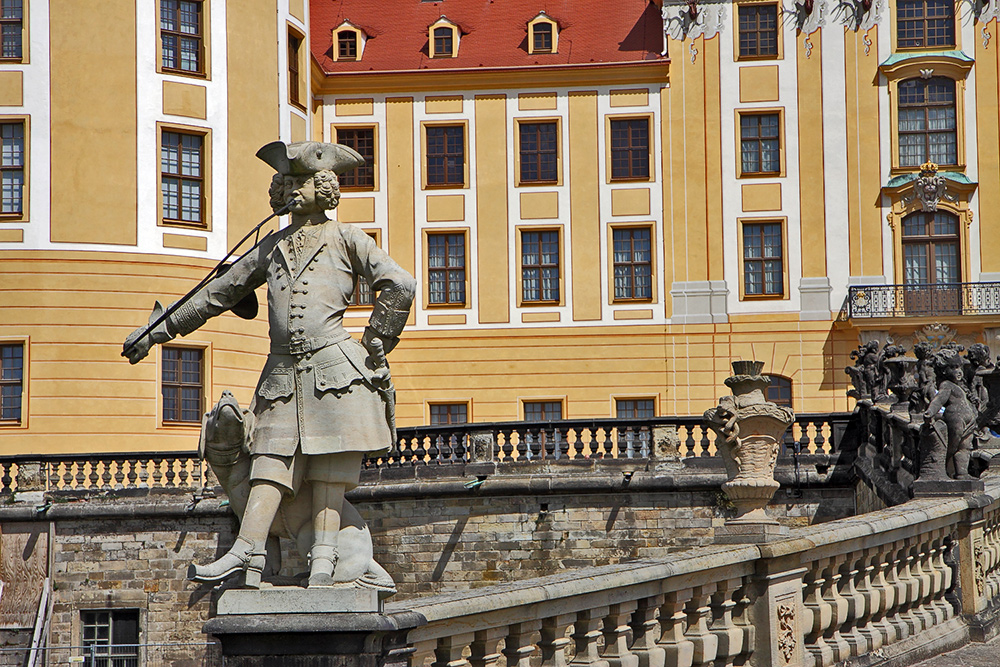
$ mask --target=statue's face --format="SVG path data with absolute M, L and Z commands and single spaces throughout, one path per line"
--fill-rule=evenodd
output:
M 294 200 L 294 204 L 290 210 L 292 214 L 307 215 L 321 211 L 316 199 L 315 181 L 311 175 L 295 176 L 287 174 L 284 178 L 284 202 L 288 203 Z

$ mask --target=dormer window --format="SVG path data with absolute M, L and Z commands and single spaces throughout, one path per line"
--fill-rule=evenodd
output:
M 451 57 L 453 50 L 453 30 L 448 27 L 439 27 L 434 30 L 434 57 Z
M 558 40 L 558 26 L 555 21 L 543 12 L 541 12 L 528 23 L 528 54 L 556 53 Z
M 446 17 L 443 16 L 429 27 L 429 55 L 433 58 L 450 58 L 457 57 L 459 45 L 459 34 L 458 27 L 449 21 Z
M 337 37 L 337 60 L 343 60 L 350 61 L 357 60 L 357 33 L 353 30 L 338 30 Z
M 332 36 L 332 56 L 335 61 L 357 61 L 361 59 L 364 48 L 366 35 L 362 30 L 348 21 L 345 21 L 334 29 Z

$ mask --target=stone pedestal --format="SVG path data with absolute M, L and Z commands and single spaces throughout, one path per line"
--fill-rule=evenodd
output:
M 787 537 L 789 533 L 788 527 L 773 523 L 764 523 L 752 522 L 742 523 L 730 520 L 724 526 L 717 526 L 714 530 L 714 541 L 718 544 L 754 544 Z
M 421 614 L 405 611 L 388 614 L 381 613 L 381 603 L 375 590 L 346 585 L 328 588 L 272 587 L 259 589 L 232 589 L 223 591 L 217 602 L 217 615 L 205 624 L 204 631 L 220 640 L 226 667 L 269 667 L 276 665 L 299 667 L 382 667 L 389 662 L 405 663 L 405 656 L 398 654 L 398 660 L 389 660 L 390 654 L 406 647 L 408 631 L 425 624 L 426 620 Z

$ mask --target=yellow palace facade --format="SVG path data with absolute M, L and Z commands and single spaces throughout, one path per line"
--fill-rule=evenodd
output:
M 698 4 L 623 0 L 609 13 L 605 3 L 456 0 L 396 3 L 391 13 L 374 0 L 253 0 L 237 11 L 220 1 L 115 1 L 96 4 L 25 1 L 1 17 L 0 117 L 3 145 L 0 232 L 1 441 L 4 453 L 187 450 L 194 446 L 202 413 L 227 388 L 246 406 L 267 350 L 265 322 L 224 315 L 134 367 L 119 357 L 123 337 L 146 320 L 154 299 L 170 302 L 188 289 L 267 211 L 268 168 L 251 155 L 272 139 L 340 141 L 366 154 L 369 164 L 343 180 L 338 221 L 360 226 L 418 279 L 420 290 L 404 339 L 392 355 L 399 424 L 699 414 L 714 403 L 733 358 L 758 358 L 777 379 L 774 394 L 802 413 L 846 410 L 849 354 L 863 340 L 985 342 L 999 348 L 1000 256 L 990 252 L 1000 231 L 1000 147 L 996 7 L 927 0 L 843 4 L 814 0 L 791 12 L 767 0 Z M 370 311 L 363 286 L 344 322 L 358 332 Z

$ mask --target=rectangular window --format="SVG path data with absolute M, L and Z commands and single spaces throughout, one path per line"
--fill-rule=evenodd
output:
M 778 297 L 784 294 L 783 241 L 782 224 L 778 222 L 744 223 L 742 227 L 743 239 L 743 252 L 744 296 L 763 296 Z
M 164 346 L 162 352 L 162 367 L 161 390 L 163 401 L 163 422 L 200 423 L 203 415 L 204 377 L 204 357 L 203 350 L 195 348 L 185 348 Z
M 460 187 L 465 185 L 465 129 L 463 124 L 452 126 L 426 126 L 426 175 L 427 185 L 431 187 Z
M 613 246 L 614 300 L 652 300 L 652 230 L 648 227 L 635 227 L 633 228 L 614 228 L 612 232 Z
M 25 125 L 24 121 L 0 123 L 0 214 L 23 214 L 23 201 L 25 154 Z
M 739 58 L 773 58 L 778 56 L 778 4 L 753 4 L 739 6 Z
M 85 667 L 133 667 L 139 664 L 139 610 L 86 610 L 81 612 L 82 639 L 84 663 Z
M 562 403 L 559 401 L 525 401 L 524 405 L 525 421 L 541 421 L 562 420 Z
M 523 123 L 519 124 L 520 182 L 525 183 L 555 183 L 558 179 L 558 131 L 556 122 Z
M 610 124 L 611 140 L 611 180 L 620 180 L 649 179 L 650 166 L 649 153 L 650 149 L 649 134 L 649 122 L 648 118 L 611 120 Z
M 898 48 L 903 49 L 932 47 L 943 48 L 955 48 L 955 21 L 953 0 L 898 0 L 896 5 L 897 17 L 896 23 Z
M 779 113 L 747 114 L 740 114 L 741 168 L 741 174 L 776 174 L 781 172 L 780 155 L 780 117 Z
M 616 399 L 616 414 L 617 418 L 628 419 L 649 419 L 654 417 L 654 399 Z
M 337 33 L 337 60 L 350 61 L 357 60 L 357 33 L 352 30 L 342 30 Z
M 521 231 L 521 242 L 522 302 L 560 302 L 560 240 L 558 231 Z
M 0 43 L 2 47 L 0 51 L 0 59 L 7 61 L 21 61 L 23 57 L 23 0 L 0 0 Z
M 465 403 L 456 403 L 452 404 L 434 404 L 430 405 L 430 424 L 433 426 L 455 424 L 464 424 L 468 423 L 468 405 Z
M 161 178 L 162 218 L 168 222 L 204 226 L 204 145 L 204 136 L 164 130 L 162 134 L 161 145 Z
M 427 236 L 428 248 L 428 271 L 429 303 L 436 305 L 464 305 L 466 300 L 466 246 L 464 233 L 434 233 Z
M 373 190 L 375 186 L 375 131 L 374 127 L 352 128 L 338 128 L 336 130 L 336 142 L 352 148 L 365 158 L 365 164 L 338 176 L 341 189 Z
M 20 423 L 22 419 L 22 403 L 24 380 L 24 344 L 0 344 L 0 422 Z
M 203 35 L 202 2 L 190 0 L 160 0 L 161 64 L 163 69 L 186 74 L 204 74 L 203 53 Z
M 297 106 L 303 106 L 300 97 L 300 50 L 302 39 L 289 32 L 287 41 L 288 53 L 288 94 L 289 102 Z
M 899 83 L 898 90 L 898 112 L 899 160 L 900 166 L 918 166 L 928 161 L 941 165 L 958 165 L 958 131 L 955 80 L 943 77 L 934 77 L 929 79 L 910 79 Z

